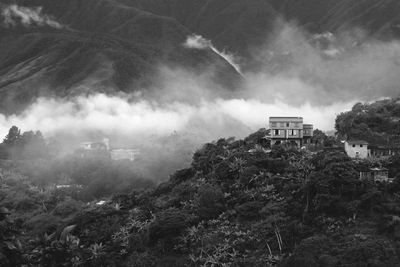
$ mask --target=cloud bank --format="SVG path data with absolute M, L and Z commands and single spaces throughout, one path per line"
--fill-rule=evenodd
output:
M 219 98 L 212 100 L 203 99 L 198 104 L 194 105 L 182 102 L 172 102 L 166 105 L 144 100 L 138 101 L 129 101 L 127 96 L 108 96 L 104 94 L 96 94 L 88 97 L 80 96 L 67 101 L 59 99 L 47 98 L 40 98 L 20 115 L 5 116 L 0 114 L 0 135 L 4 136 L 12 125 L 20 126 L 24 130 L 39 130 L 48 136 L 66 133 L 79 136 L 89 130 L 102 133 L 106 135 L 116 135 L 129 136 L 133 138 L 143 138 L 153 136 L 168 136 L 175 132 L 190 134 L 201 142 L 209 141 L 219 136 L 224 137 L 234 136 L 241 137 L 267 125 L 269 116 L 303 116 L 308 123 L 319 121 L 318 127 L 325 130 L 331 129 L 335 114 L 339 110 L 343 110 L 351 107 L 351 103 L 338 103 L 318 108 L 313 107 L 308 103 L 295 107 L 282 102 L 266 103 L 256 99 L 223 99 Z
M 3 19 L 3 22 L 6 27 L 12 27 L 18 25 L 18 21 L 25 27 L 29 27 L 33 25 L 40 26 L 49 26 L 55 28 L 60 28 L 64 27 L 50 16 L 43 14 L 42 7 L 24 7 L 20 6 L 13 4 L 15 5 L 10 5 L 4 6 L 1 10 L 1 15 Z

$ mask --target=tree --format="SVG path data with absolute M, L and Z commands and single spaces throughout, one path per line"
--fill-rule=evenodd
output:
M 21 149 L 19 157 L 22 158 L 26 159 L 37 158 L 44 158 L 48 157 L 49 153 L 46 143 L 42 134 L 40 131 L 35 132 L 31 131 L 27 131 L 29 132 L 24 132 L 20 138 L 20 141 Z
M 225 208 L 225 204 L 224 195 L 221 189 L 217 186 L 213 186 L 209 184 L 206 184 L 200 187 L 194 201 L 197 208 L 197 213 L 201 219 L 209 219 L 216 218 Z
M 324 144 L 328 137 L 327 136 L 325 133 L 318 129 L 317 129 L 313 131 L 313 136 L 311 140 L 312 142 L 313 143 L 317 145 L 324 145 Z
M 9 146 L 13 146 L 17 144 L 21 137 L 20 129 L 17 128 L 19 127 L 13 126 L 12 126 L 9 131 L 9 132 L 3 141 L 4 144 Z

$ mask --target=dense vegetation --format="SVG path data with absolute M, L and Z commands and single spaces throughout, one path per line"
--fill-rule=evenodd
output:
M 127 175 L 124 168 L 104 158 L 88 160 L 75 158 L 62 173 L 72 186 L 49 186 L 48 180 L 42 181 L 24 169 L 26 160 L 3 160 L 0 193 L 0 252 L 1 266 L 256 266 L 398 266 L 400 261 L 400 172 L 398 155 L 386 161 L 353 161 L 330 139 L 319 132 L 314 139 L 316 152 L 291 150 L 276 146 L 269 149 L 264 137 L 267 130 L 262 129 L 243 140 L 223 139 L 206 144 L 194 154 L 191 166 L 174 173 L 167 182 L 159 184 L 157 188 L 144 190 L 147 182 L 135 180 L 131 187 L 124 184 Z M 381 165 L 389 167 L 396 178 L 392 184 L 376 184 L 358 179 L 360 167 Z M 18 136 L 24 136 L 13 128 L 2 144 L 6 147 L 14 133 Z M 112 192 L 98 190 L 92 191 L 96 184 L 104 182 L 103 190 L 113 188 Z M 96 203 L 101 198 L 105 201 Z
M 364 140 L 376 145 L 381 145 L 400 146 L 400 98 L 396 98 L 392 99 L 388 99 L 379 101 L 369 104 L 357 103 L 350 111 L 342 113 L 337 117 L 335 126 L 339 137 L 343 138 Z

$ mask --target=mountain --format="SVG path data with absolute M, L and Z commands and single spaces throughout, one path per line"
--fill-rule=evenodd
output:
M 400 2 L 393 0 L 284 0 L 90 0 L 2 0 L 0 4 L 2 21 L 0 28 L 0 104 L 2 112 L 15 112 L 37 97 L 43 95 L 67 96 L 73 94 L 89 93 L 93 91 L 109 92 L 120 91 L 130 92 L 147 86 L 152 83 L 157 72 L 159 64 L 178 66 L 196 71 L 204 71 L 212 66 L 214 71 L 212 79 L 219 84 L 227 88 L 236 88 L 240 83 L 240 76 L 228 62 L 210 49 L 198 50 L 188 49 L 182 46 L 188 36 L 194 33 L 199 34 L 210 40 L 220 50 L 225 50 L 237 56 L 243 68 L 251 68 L 254 57 L 252 50 L 266 42 L 274 31 L 277 19 L 294 21 L 312 33 L 337 32 L 350 27 L 359 27 L 378 38 L 397 38 L 399 33 L 400 11 Z
M 232 66 L 210 49 L 199 50 L 187 49 L 182 45 L 192 32 L 173 19 L 153 14 L 112 1 L 98 0 L 74 1 L 19 1 L 18 6 L 30 7 L 24 11 L 29 16 L 29 12 L 37 11 L 36 6 L 44 7 L 39 15 L 51 14 L 51 20 L 59 23 L 60 27 L 53 27 L 48 23 L 39 23 L 35 21 L 26 21 L 15 19 L 15 25 L 2 25 L 0 32 L 0 89 L 2 110 L 13 112 L 31 100 L 42 95 L 55 95 L 64 96 L 72 94 L 88 93 L 92 90 L 107 92 L 115 90 L 129 91 L 146 86 L 158 70 L 158 64 L 177 65 L 190 70 L 205 70 L 211 66 L 215 67 L 214 77 L 216 81 L 228 87 L 232 87 L 240 81 L 240 77 Z M 3 3 L 3 9 L 9 6 Z

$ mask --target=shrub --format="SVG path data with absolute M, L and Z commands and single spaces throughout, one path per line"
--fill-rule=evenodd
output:
M 62 202 L 57 204 L 57 205 L 53 211 L 53 214 L 59 216 L 63 217 L 67 217 L 77 212 L 82 208 L 83 204 L 82 202 L 71 199 L 66 199 L 66 200 Z
M 260 216 L 259 212 L 263 206 L 264 206 L 262 202 L 256 201 L 250 201 L 252 202 L 247 202 L 236 207 L 235 209 L 240 219 L 247 220 L 252 220 L 257 218 Z
M 157 214 L 155 221 L 150 224 L 149 229 L 149 240 L 150 244 L 155 244 L 158 240 L 163 239 L 170 239 L 179 235 L 186 227 L 186 215 L 180 211 L 173 208 L 168 209 Z
M 35 209 L 37 205 L 36 206 L 35 200 L 31 198 L 25 197 L 16 203 L 15 208 L 18 211 L 27 211 Z
M 61 218 L 55 216 L 47 213 L 43 213 L 38 215 L 37 215 L 28 220 L 25 224 L 27 228 L 32 230 L 32 234 L 34 235 L 38 235 L 40 236 L 45 234 L 45 233 L 49 234 L 55 231 L 61 223 L 62 222 Z
M 188 169 L 184 169 L 176 171 L 175 174 L 172 175 L 170 179 L 172 183 L 176 184 L 180 183 L 189 179 L 193 176 L 195 175 L 195 170 L 194 172 L 193 168 L 186 168 Z
M 225 210 L 225 202 L 224 195 L 219 187 L 210 185 L 211 184 L 205 184 L 200 187 L 194 201 L 197 209 L 197 213 L 200 219 L 209 219 L 216 218 L 219 214 Z
M 319 258 L 323 254 L 329 252 L 330 246 L 329 240 L 324 236 L 312 236 L 302 241 L 291 256 L 282 262 L 281 267 L 287 267 L 298 266 L 300 267 L 305 266 L 310 267 L 329 266 L 333 265 L 321 265 L 321 261 L 326 263 L 327 257 Z

